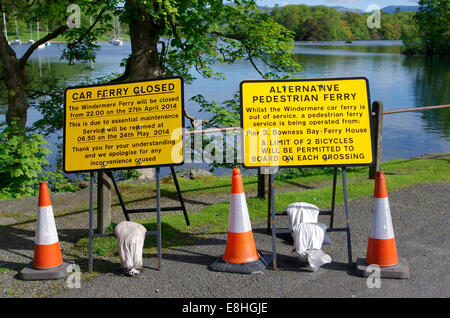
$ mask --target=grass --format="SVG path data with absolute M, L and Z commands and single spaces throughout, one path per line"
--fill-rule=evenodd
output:
M 172 214 L 163 216 L 161 226 L 163 240 L 162 244 L 163 248 L 182 246 L 218 233 L 225 233 L 227 229 L 229 213 L 229 203 L 225 202 L 207 206 L 199 213 L 190 213 L 191 226 L 186 226 L 183 214 Z M 408 160 L 393 160 L 383 163 L 382 168 L 385 174 L 388 192 L 414 185 L 418 183 L 450 181 L 450 159 L 410 159 Z M 275 181 L 275 189 L 288 185 L 292 188 L 291 192 L 275 193 L 276 210 L 283 210 L 289 203 L 302 201 L 313 203 L 320 208 L 329 207 L 331 199 L 332 175 L 323 174 L 306 177 Z M 180 179 L 180 185 L 183 193 L 208 193 L 229 192 L 231 185 L 231 177 L 212 177 L 202 180 L 196 180 Z M 374 189 L 374 181 L 368 179 L 368 168 L 364 167 L 350 168 L 347 174 L 349 200 L 365 197 L 372 196 Z M 118 255 L 117 240 L 113 237 L 94 239 L 94 253 L 99 256 L 113 257 Z M 254 197 L 247 197 L 247 203 L 252 223 L 265 220 L 267 216 L 267 201 Z M 145 239 L 144 254 L 156 254 L 156 236 L 150 236 Z M 245 192 L 257 188 L 256 176 L 244 176 L 243 180 Z M 150 231 L 156 231 L 156 217 L 136 221 L 142 224 Z M 148 185 L 128 185 L 124 192 L 137 193 L 139 189 L 143 194 L 142 188 L 152 188 Z M 336 205 L 343 204 L 342 184 L 338 184 L 337 188 Z M 311 186 L 326 183 L 325 186 L 308 189 L 304 191 L 297 191 L 294 185 Z M 74 245 L 85 251 L 88 244 L 88 238 L 83 238 Z M 163 183 L 161 188 L 167 190 L 173 191 L 173 186 L 169 183 Z M 115 225 L 111 225 L 110 232 L 111 234 Z

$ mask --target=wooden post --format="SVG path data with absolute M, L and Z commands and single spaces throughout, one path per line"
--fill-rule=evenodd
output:
M 380 101 L 375 101 L 372 105 L 372 111 L 374 142 L 374 164 L 369 167 L 369 179 L 376 179 L 376 172 L 381 169 L 382 151 L 382 137 L 383 115 L 383 103 Z
M 111 184 L 109 180 L 103 172 L 98 172 L 97 193 L 97 230 L 99 234 L 106 234 L 106 229 L 111 223 Z
M 260 167 L 259 169 L 258 167 L 258 195 L 257 193 L 258 198 L 265 199 L 265 188 L 266 174 L 263 174 Z

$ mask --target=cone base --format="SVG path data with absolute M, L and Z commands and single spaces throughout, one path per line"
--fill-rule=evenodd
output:
M 264 255 L 255 261 L 244 263 L 239 264 L 231 263 L 224 261 L 222 256 L 217 258 L 213 263 L 208 266 L 208 269 L 213 271 L 222 272 L 234 273 L 243 274 L 259 274 L 263 272 L 268 266 L 272 261 L 269 256 L 264 256 Z
M 68 267 L 72 264 L 65 263 L 65 262 L 59 266 L 55 268 L 45 270 L 41 269 L 37 269 L 33 267 L 33 263 L 28 264 L 27 266 L 23 268 L 19 274 L 19 278 L 23 280 L 53 280 L 65 278 L 69 274 Z
M 410 272 L 408 262 L 403 258 L 398 257 L 398 264 L 394 266 L 386 267 L 379 267 L 380 271 L 380 278 L 401 279 L 406 279 L 410 278 Z M 361 277 L 368 277 L 374 274 L 373 268 L 369 268 L 369 265 L 364 258 L 358 258 L 356 262 L 356 274 Z

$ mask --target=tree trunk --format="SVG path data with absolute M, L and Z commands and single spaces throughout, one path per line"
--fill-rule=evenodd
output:
M 13 120 L 16 120 L 20 126 L 25 127 L 27 119 L 27 111 L 29 107 L 29 104 L 25 90 L 27 83 L 25 70 L 25 66 L 20 63 L 15 53 L 9 45 L 5 37 L 3 32 L 0 32 L 0 58 L 3 68 L 1 76 L 6 86 L 8 93 L 8 109 L 6 115 L 6 121 L 9 127 L 11 125 Z
M 154 21 L 151 15 L 145 12 L 145 9 L 137 7 L 138 5 L 136 0 L 127 0 L 125 7 L 130 15 L 129 27 L 130 29 L 130 37 L 132 52 L 130 59 L 130 80 L 142 80 L 155 78 L 163 76 L 165 72 L 160 64 L 157 46 L 159 39 L 159 30 L 164 27 L 162 24 Z
M 161 77 L 166 73 L 160 65 L 158 50 L 157 46 L 159 41 L 159 32 L 164 26 L 162 21 L 156 22 L 151 15 L 146 12 L 145 8 L 140 8 L 137 0 L 128 0 L 125 5 L 125 9 L 129 14 L 129 19 L 130 38 L 132 51 L 129 63 L 129 79 L 133 81 L 136 80 L 143 80 Z M 143 169 L 141 179 L 153 179 L 154 175 L 154 168 Z M 154 3 L 155 7 L 158 4 Z

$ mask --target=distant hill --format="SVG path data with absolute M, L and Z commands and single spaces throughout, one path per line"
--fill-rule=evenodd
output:
M 331 8 L 333 8 L 342 13 L 347 12 L 351 12 L 360 13 L 360 14 L 364 13 L 364 11 L 356 8 L 349 8 L 342 6 L 331 6 Z
M 418 6 L 412 6 L 396 5 L 393 5 L 382 8 L 383 11 L 387 13 L 392 14 L 399 8 L 401 12 L 405 12 L 410 11 L 417 12 L 418 10 Z M 353 12 L 361 14 L 365 13 L 365 11 L 360 9 L 354 8 L 349 8 L 342 6 L 331 6 L 329 7 L 333 8 L 342 13 L 349 12 Z M 262 7 L 261 5 L 260 9 L 265 12 L 269 14 L 273 8 L 267 7 Z
M 395 13 L 398 7 L 399 8 L 401 12 L 413 11 L 416 12 L 418 11 L 418 6 L 401 6 L 391 5 L 393 6 L 388 6 L 382 9 L 384 11 L 387 13 L 391 13 L 389 14 Z

